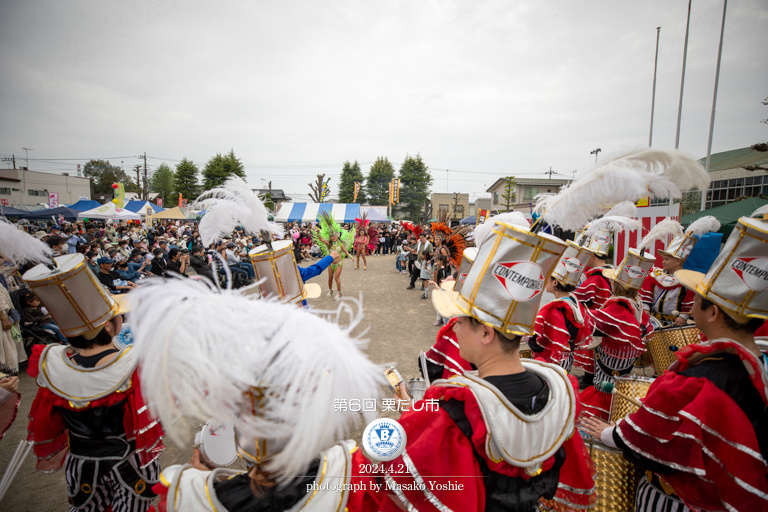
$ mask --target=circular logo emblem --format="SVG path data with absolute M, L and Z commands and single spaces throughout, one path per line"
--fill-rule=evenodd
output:
M 544 285 L 544 279 L 542 269 L 538 264 L 528 261 L 520 261 L 516 262 L 502 262 L 497 264 L 493 270 L 493 274 L 504 287 L 513 299 L 520 302 L 525 302 L 532 299 L 542 292 Z
M 675 277 L 667 275 L 663 275 L 659 280 L 659 283 L 664 287 L 670 287 L 675 286 L 680 283 L 679 282 Z
M 731 264 L 731 268 L 742 280 L 750 290 L 759 292 L 768 289 L 768 257 L 741 257 L 733 260 Z
M 459 282 L 463 283 L 465 280 L 468 274 L 469 273 L 461 273 L 463 274 L 459 274 Z
M 380 461 L 389 461 L 393 460 L 401 455 L 405 449 L 407 440 L 405 429 L 397 421 L 387 418 L 380 418 L 370 423 L 366 428 L 363 434 L 362 441 L 363 447 L 370 458 Z
M 630 279 L 635 279 L 640 278 L 646 275 L 646 273 L 641 267 L 637 266 L 629 265 L 624 266 L 624 272 L 628 275 Z
M 583 265 L 579 259 L 575 258 L 563 258 L 562 262 L 567 272 L 572 273 L 581 271 L 583 269 Z
M 97 211 L 100 212 L 105 212 L 109 210 L 109 206 L 106 205 L 104 206 L 99 207 Z
M 600 244 L 609 244 L 610 242 L 610 236 L 605 234 L 596 234 L 598 235 L 594 235 L 594 241 Z

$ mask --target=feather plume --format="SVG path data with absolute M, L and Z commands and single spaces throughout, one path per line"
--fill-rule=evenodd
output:
M 700 236 L 706 233 L 715 232 L 719 230 L 722 224 L 713 216 L 703 216 L 692 223 L 685 231 L 686 234 L 696 236 Z
M 48 245 L 29 234 L 21 230 L 20 231 L 16 225 L 0 219 L 0 254 L 18 264 L 29 262 L 41 262 L 46 261 L 53 257 L 52 249 Z
M 603 216 L 613 216 L 636 217 L 637 215 L 637 208 L 633 202 L 628 201 L 624 201 L 616 204 Z
M 343 327 L 304 309 L 270 300 L 250 300 L 233 291 L 217 292 L 201 281 L 177 279 L 163 280 L 157 279 L 131 293 L 135 306 L 130 317 L 142 374 L 142 391 L 152 412 L 161 422 L 167 434 L 178 444 L 183 444 L 194 426 L 211 418 L 236 424 L 238 434 L 266 440 L 280 447 L 279 453 L 265 466 L 282 484 L 303 473 L 320 452 L 349 435 L 350 427 L 374 420 L 376 413 L 334 411 L 334 399 L 380 399 L 385 381 L 380 369 L 362 351 L 367 343 L 350 335 L 363 316 L 360 302 L 344 298 L 338 310 L 324 314 L 338 320 L 346 313 L 351 321 Z M 268 397 L 259 416 L 245 413 L 250 403 L 243 394 L 260 386 Z
M 234 176 L 227 179 L 223 185 L 205 192 L 195 202 L 196 207 L 206 210 L 200 222 L 199 230 L 203 243 L 207 246 L 222 236 L 231 233 L 238 224 L 242 225 L 245 230 L 255 234 L 264 230 L 276 235 L 282 235 L 282 228 L 268 220 L 268 211 L 259 197 L 253 192 L 242 178 Z
M 366 211 L 361 213 L 360 218 L 356 218 L 355 220 L 358 225 L 358 228 L 367 228 L 370 223 L 370 220 L 366 217 L 368 217 L 368 212 Z
M 765 205 L 755 210 L 750 216 L 751 217 L 761 217 L 767 215 L 768 215 L 768 204 Z
M 662 240 L 666 241 L 666 238 L 670 236 L 675 237 L 683 234 L 683 229 L 679 222 L 676 221 L 669 218 L 668 217 L 654 226 L 642 240 L 637 248 L 642 249 L 650 246 L 658 240 Z
M 430 226 L 433 235 L 437 236 L 440 232 L 444 238 L 450 236 L 453 232 L 450 227 L 446 224 L 441 222 L 433 222 Z
M 504 223 L 522 227 L 526 229 L 530 229 L 530 224 L 521 212 L 508 212 L 486 219 L 483 224 L 478 225 L 475 229 L 474 234 L 474 243 L 478 248 L 490 234 L 497 220 Z
M 588 237 L 592 235 L 599 229 L 604 229 L 618 233 L 625 231 L 633 231 L 641 228 L 642 224 L 641 221 L 624 216 L 616 215 L 607 215 L 591 222 L 586 231 L 584 236 Z
M 666 151 L 644 148 L 623 153 L 614 158 L 602 162 L 582 178 L 565 187 L 556 195 L 542 198 L 536 205 L 536 211 L 542 213 L 543 220 L 551 224 L 558 225 L 567 230 L 576 231 L 603 212 L 603 205 L 623 201 L 635 202 L 641 198 L 649 195 L 660 198 L 680 198 L 682 192 L 694 188 L 706 189 L 709 182 L 709 176 L 698 161 L 677 151 Z

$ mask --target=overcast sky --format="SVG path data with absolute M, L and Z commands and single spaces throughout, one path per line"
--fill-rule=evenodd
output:
M 187 157 L 202 167 L 213 154 L 233 150 L 246 166 L 249 183 L 258 188 L 264 179 L 301 201 L 318 171 L 332 177 L 331 188 L 336 192 L 342 162 L 357 159 L 366 173 L 377 156 L 387 156 L 397 169 L 407 154 L 420 153 L 434 176 L 433 192 L 469 192 L 474 200 L 500 176 L 540 177 L 551 168 L 563 177 L 588 170 L 595 160 L 590 151 L 601 147 L 603 154 L 648 143 L 656 27 L 661 26 L 653 147 L 674 148 L 687 6 L 687 0 L 661 0 L 637 2 L 552 0 L 542 1 L 478 0 L 295 0 L 243 2 L 160 0 L 94 1 L 2 0 L 0 8 L 0 157 L 16 153 L 17 165 L 29 147 L 30 169 L 75 173 L 76 164 L 105 157 L 127 169 L 138 163 L 136 156 L 146 151 L 151 167 Z M 732 0 L 728 5 L 713 147 L 714 153 L 768 141 L 768 107 L 761 104 L 768 94 L 768 1 Z M 706 155 L 723 0 L 695 0 L 692 11 L 680 148 L 698 158 Z

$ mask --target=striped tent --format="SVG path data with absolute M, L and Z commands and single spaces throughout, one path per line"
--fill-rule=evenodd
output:
M 325 212 L 330 212 L 336 222 L 343 223 L 352 223 L 360 214 L 360 205 L 355 203 L 351 204 L 339 203 L 283 203 L 280 209 L 275 216 L 275 222 L 283 223 L 290 222 L 316 222 L 319 214 Z
M 626 254 L 629 248 L 636 248 L 644 236 L 658 223 L 668 217 L 679 222 L 680 218 L 681 204 L 677 203 L 670 207 L 666 206 L 642 207 L 637 209 L 638 215 L 636 218 L 640 220 L 642 224 L 642 229 L 621 233 L 616 236 L 614 242 L 615 263 L 618 265 L 622 260 Z M 663 250 L 671 240 L 671 236 L 666 240 L 659 240 L 655 242 L 653 247 L 646 248 L 646 251 L 651 253 L 656 259 L 655 266 L 662 267 L 662 257 L 658 252 L 659 248 Z

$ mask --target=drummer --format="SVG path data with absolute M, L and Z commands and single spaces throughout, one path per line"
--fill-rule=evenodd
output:
M 685 232 L 675 237 L 664 250 L 658 250 L 662 257 L 662 268 L 654 267 L 646 278 L 639 292 L 645 309 L 654 317 L 664 324 L 684 325 L 690 317 L 690 312 L 693 305 L 694 292 L 685 288 L 674 276 L 675 272 L 682 270 L 685 262 L 701 235 L 720 229 L 720 223 L 713 216 L 706 216 L 694 221 Z M 683 228 L 678 222 L 666 220 L 676 224 L 681 233 Z
M 57 267 L 52 270 L 41 264 L 26 272 L 22 278 L 36 293 L 67 339 L 69 345 L 33 345 L 28 371 L 40 386 L 30 411 L 29 438 L 33 442 L 38 471 L 53 472 L 66 465 L 67 493 L 71 511 L 86 512 L 106 510 L 130 512 L 146 511 L 157 494 L 150 489 L 158 480 L 160 469 L 158 458 L 163 450 L 163 430 L 144 406 L 137 367 L 138 357 L 131 347 L 118 348 L 114 340 L 121 331 L 128 295 L 110 297 L 91 272 L 80 253 L 54 258 Z
M 587 241 L 581 240 L 580 244 L 593 254 L 587 262 L 587 269 L 583 272 L 580 283 L 571 295 L 591 310 L 600 308 L 613 295 L 611 283 L 603 274 L 604 270 L 614 268 L 606 262 L 613 259 L 613 232 L 607 229 L 600 229 L 592 235 Z M 581 390 L 594 384 L 594 377 L 595 371 L 593 350 L 582 347 L 574 350 L 574 366 L 584 369 L 584 374 L 579 380 Z
M 753 335 L 768 316 L 768 259 L 754 256 L 768 254 L 768 233 L 759 221 L 742 216 L 707 275 L 688 270 L 677 271 L 675 277 L 688 289 L 696 292 L 692 313 L 696 326 L 711 341 L 686 347 L 677 353 L 677 361 L 651 385 L 640 409 L 615 426 L 596 419 L 584 419 L 585 430 L 605 444 L 622 449 L 627 460 L 647 469 L 647 478 L 642 478 L 638 486 L 636 511 L 681 510 L 684 504 L 694 510 L 713 511 L 745 511 L 768 510 L 768 482 L 765 462 L 768 458 L 768 361 L 760 352 Z
M 592 346 L 594 350 L 595 377 L 593 386 L 588 387 L 581 392 L 580 397 L 582 404 L 582 417 L 591 416 L 607 420 L 610 413 L 611 395 L 598 389 L 601 382 L 614 382 L 615 378 L 631 373 L 636 360 L 646 349 L 644 341 L 653 331 L 648 314 L 643 310 L 642 304 L 638 297 L 638 290 L 653 262 L 651 255 L 631 248 L 617 269 L 604 269 L 603 274 L 611 283 L 613 294 L 599 309 L 589 310 L 595 324 L 594 340 Z
M 588 346 L 591 342 L 594 329 L 594 321 L 585 306 L 577 300 L 572 295 L 585 269 L 585 265 L 593 256 L 592 252 L 569 241 L 568 247 L 547 281 L 545 290 L 555 296 L 555 300 L 551 301 L 541 308 L 536 319 L 534 336 L 527 340 L 535 359 L 559 365 L 569 372 L 573 364 L 575 348 Z

